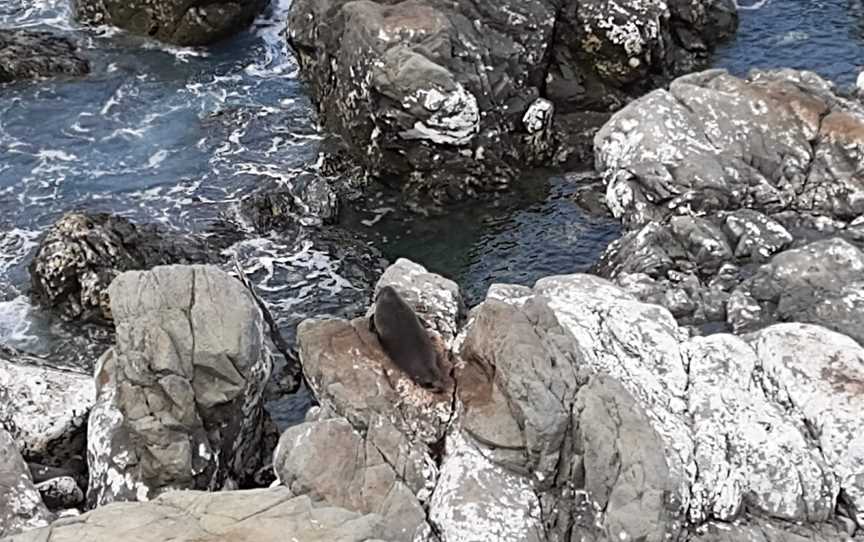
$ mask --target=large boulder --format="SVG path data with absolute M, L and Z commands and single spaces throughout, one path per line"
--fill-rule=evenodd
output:
M 665 90 L 656 90 L 619 111 L 595 136 L 597 167 L 607 181 L 607 202 L 612 212 L 627 224 L 639 225 L 671 215 L 750 208 L 769 214 L 794 209 L 851 222 L 864 211 L 864 182 L 856 168 L 864 141 L 864 108 L 834 94 L 830 85 L 813 73 L 788 70 L 754 72 L 744 80 L 720 70 L 711 70 L 678 78 Z
M 399 185 L 410 195 L 439 202 L 507 187 L 516 170 L 530 162 L 546 164 L 555 152 L 554 134 L 577 130 L 555 130 L 552 123 L 555 112 L 586 115 L 588 124 L 596 124 L 593 112 L 608 112 L 703 60 L 721 36 L 733 32 L 738 21 L 732 0 L 683 2 L 596 0 L 585 1 L 507 0 L 503 3 L 406 0 L 401 2 L 332 0 L 299 0 L 292 3 L 287 33 L 326 129 L 345 140 L 351 154 L 369 173 Z
M 777 321 L 816 322 L 861 339 L 860 281 L 861 249 L 864 245 L 864 181 L 858 169 L 864 147 L 864 107 L 837 94 L 829 83 L 812 73 L 790 70 L 754 71 L 744 80 L 717 69 L 676 78 L 667 90 L 656 90 L 618 112 L 595 136 L 596 163 L 606 183 L 606 203 L 629 231 L 610 246 L 596 269 L 646 301 L 664 304 L 683 323 L 714 330 L 750 331 Z
M 150 225 L 137 225 L 122 217 L 102 213 L 98 214 L 68 213 L 50 228 L 41 241 L 30 267 L 33 301 L 57 311 L 64 319 L 84 321 L 111 322 L 111 313 L 108 286 L 115 277 L 124 271 L 146 269 L 157 265 L 210 262 L 213 258 L 213 252 L 202 239 L 165 231 Z
M 23 530 L 46 526 L 53 518 L 43 503 L 39 493 L 34 485 L 26 464 L 18 451 L 17 447 L 10 434 L 0 427 L 0 537 L 11 535 Z
M 63 466 L 75 469 L 84 463 L 86 455 L 86 424 L 88 414 L 93 404 L 95 395 L 92 376 L 78 369 L 53 367 L 48 360 L 21 354 L 0 345 L 0 425 L 10 432 L 23 456 L 28 460 L 55 467 Z
M 213 490 L 237 485 L 248 479 L 261 462 L 263 425 L 262 390 L 271 370 L 271 353 L 265 346 L 265 323 L 257 303 L 241 283 L 218 269 L 207 266 L 166 266 L 147 271 L 122 273 L 110 286 L 111 306 L 116 326 L 116 345 L 103 355 L 96 370 L 97 400 L 88 420 L 88 460 L 90 471 L 88 499 L 90 506 L 125 500 L 146 500 L 172 488 Z
M 0 29 L 0 83 L 64 75 L 71 76 L 79 76 L 89 72 L 89 63 L 78 54 L 76 46 L 66 38 L 48 32 L 25 29 Z
M 816 325 L 776 324 L 742 338 L 727 334 L 692 338 L 667 309 L 643 301 L 607 280 L 589 275 L 546 277 L 533 286 L 492 285 L 485 301 L 471 311 L 464 327 L 458 323 L 458 287 L 403 259 L 387 270 L 380 281 L 401 289 L 436 336 L 454 328 L 457 336 L 441 344 L 453 359 L 455 387 L 441 403 L 397 372 L 361 321 L 315 320 L 302 323 L 299 334 L 304 371 L 321 406 L 282 436 L 275 465 L 281 482 L 294 491 L 359 513 L 380 513 L 389 536 L 399 540 L 428 536 L 441 542 L 493 540 L 715 540 L 734 541 L 794 539 L 810 535 L 819 540 L 839 542 L 860 527 L 862 480 L 860 398 L 864 348 L 848 337 Z
M 279 480 L 295 494 L 304 495 L 350 510 L 365 514 L 379 514 L 383 519 L 383 525 L 386 530 L 384 538 L 388 540 L 412 540 L 429 531 L 423 508 L 415 495 L 402 479 L 402 476 L 377 448 L 372 439 L 364 439 L 345 418 L 333 418 L 305 423 L 290 428 L 282 436 L 273 463 Z
M 211 44 L 245 29 L 264 8 L 269 0 L 213 0 L 206 2 L 194 0 L 155 0 L 131 3 L 125 0 L 72 0 L 73 8 L 76 17 L 82 22 L 95 25 L 106 24 L 114 25 L 132 33 L 183 46 L 198 46 Z
M 3 538 L 4 542 L 75 542 L 85 540 L 91 542 L 112 542 L 125 539 L 147 542 L 161 542 L 167 540 L 207 542 L 227 541 L 236 542 L 280 542 L 292 539 L 305 542 L 327 542 L 334 541 L 357 542 L 382 539 L 381 518 L 374 515 L 364 515 L 315 502 L 305 496 L 295 497 L 285 488 L 213 493 L 194 491 L 172 492 L 146 503 L 113 503 L 80 516 L 60 519 L 49 527 L 27 531 L 10 538 Z

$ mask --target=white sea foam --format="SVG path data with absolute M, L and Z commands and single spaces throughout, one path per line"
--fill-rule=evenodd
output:
M 36 340 L 35 336 L 29 334 L 30 326 L 29 314 L 31 310 L 31 306 L 28 300 L 25 296 L 19 296 L 11 300 L 0 302 L 0 344 L 9 344 L 17 346 Z

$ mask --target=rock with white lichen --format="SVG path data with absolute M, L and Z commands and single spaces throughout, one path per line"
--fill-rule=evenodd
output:
M 43 502 L 38 491 L 34 485 L 26 464 L 20 454 L 10 434 L 0 427 L 0 537 L 12 535 L 20 531 L 48 525 L 53 518 Z
M 595 137 L 597 165 L 606 182 L 606 204 L 630 231 L 610 245 L 595 270 L 602 276 L 611 278 L 643 300 L 663 304 L 682 322 L 704 333 L 718 330 L 751 331 L 781 320 L 818 323 L 862 340 L 861 250 L 864 246 L 864 185 L 858 168 L 864 147 L 864 107 L 837 94 L 831 85 L 813 73 L 792 70 L 754 71 L 744 80 L 717 69 L 676 78 L 667 90 L 656 90 L 616 113 Z
M 49 360 L 23 354 L 0 345 L 0 426 L 9 431 L 25 459 L 56 467 L 64 466 L 74 468 L 83 464 L 86 455 L 85 444 L 87 416 L 93 404 L 95 396 L 92 375 L 84 373 L 79 369 L 54 367 Z
M 125 218 L 108 214 L 67 213 L 50 228 L 43 238 L 30 265 L 32 296 L 36 303 L 57 311 L 65 320 L 110 322 L 111 314 L 108 287 L 113 279 L 123 271 L 147 269 L 157 265 L 212 262 L 216 251 L 200 238 L 169 232 L 153 225 L 137 225 Z
M 128 272 L 119 276 L 110 286 L 111 307 L 116 325 L 116 344 L 101 357 L 96 371 L 97 399 L 90 415 L 87 435 L 90 476 L 87 499 L 90 506 L 125 500 L 147 500 L 169 489 L 222 489 L 249 479 L 261 462 L 263 425 L 262 390 L 271 370 L 272 357 L 265 345 L 265 323 L 257 303 L 241 283 L 220 270 L 207 266 L 166 266 L 143 272 Z
M 395 185 L 423 203 L 433 204 L 506 188 L 518 169 L 532 163 L 547 165 L 554 155 L 561 162 L 579 150 L 566 149 L 571 133 L 578 138 L 580 126 L 597 126 L 597 113 L 605 114 L 623 106 L 629 100 L 704 61 L 719 39 L 734 32 L 738 20 L 733 0 L 698 0 L 686 2 L 598 0 L 582 1 L 522 0 L 491 3 L 426 0 L 353 2 L 346 0 L 299 0 L 292 3 L 286 33 L 326 128 L 343 139 L 353 157 L 369 173 Z M 556 116 L 565 116 L 568 129 L 556 128 Z
M 76 17 L 82 22 L 95 25 L 110 24 L 136 34 L 179 45 L 190 46 L 208 45 L 245 29 L 264 8 L 269 0 L 215 0 L 204 2 L 185 0 L 152 0 L 145 2 L 129 2 L 125 0 L 73 0 L 72 4 Z

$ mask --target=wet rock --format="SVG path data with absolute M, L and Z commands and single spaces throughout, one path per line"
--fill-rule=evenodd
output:
M 667 80 L 667 74 L 682 73 L 704 59 L 721 36 L 731 33 L 737 24 L 734 2 L 681 2 L 597 0 L 559 3 L 548 0 L 510 1 L 500 4 L 442 2 L 438 0 L 411 0 L 396 7 L 385 2 L 364 2 L 300 0 L 292 4 L 286 31 L 325 127 L 345 140 L 352 156 L 369 173 L 401 187 L 409 196 L 429 205 L 507 188 L 517 169 L 528 163 L 547 163 L 556 154 L 562 162 L 577 154 L 578 136 L 559 138 L 564 131 L 555 127 L 555 113 L 608 112 Z M 591 125 L 584 115 L 574 124 Z M 555 152 L 559 141 L 564 150 Z
M 110 24 L 136 34 L 179 45 L 190 46 L 208 45 L 245 29 L 264 8 L 268 4 L 267 0 L 252 0 L 240 2 L 229 0 L 219 0 L 203 3 L 187 0 L 161 0 L 131 4 L 123 0 L 72 0 L 74 15 L 82 22 L 93 25 Z
M 87 417 L 95 398 L 92 376 L 71 368 L 53 368 L 48 360 L 21 354 L 0 345 L 0 425 L 10 432 L 20 451 L 27 460 L 35 461 L 57 467 L 64 466 L 73 468 L 84 461 Z
M 0 427 L 0 537 L 11 535 L 23 530 L 46 526 L 53 518 L 43 502 L 31 479 L 27 466 L 20 454 L 10 434 Z
M 89 73 L 89 63 L 79 55 L 74 44 L 67 39 L 48 32 L 23 29 L 0 29 L 0 83 L 65 75 L 70 76 L 79 76 Z
M 42 240 L 30 266 L 33 301 L 57 311 L 64 318 L 70 320 L 108 322 L 112 319 L 107 287 L 115 277 L 124 271 L 146 269 L 159 265 L 178 263 L 197 263 L 213 261 L 215 248 L 209 248 L 203 239 L 164 231 L 152 225 L 137 225 L 124 218 L 107 214 L 68 213 L 50 228 Z
M 301 226 L 332 224 L 338 217 L 338 202 L 336 194 L 323 178 L 309 174 L 296 179 L 288 189 L 266 189 L 243 199 L 241 212 L 244 219 L 250 223 L 257 232 L 264 233 L 275 231 L 284 232 L 293 230 Z
M 371 440 L 364 439 L 343 417 L 296 425 L 282 435 L 274 463 L 279 480 L 296 495 L 307 495 L 331 505 L 366 514 L 373 513 L 381 516 L 386 529 L 385 540 L 414 540 L 416 536 L 428 531 L 424 511 L 418 500 Z M 320 460 L 326 456 L 326 463 Z
M 170 539 L 210 541 L 225 540 L 240 542 L 282 542 L 288 535 L 302 541 L 317 542 L 334 541 L 357 542 L 382 539 L 381 518 L 375 515 L 362 515 L 313 501 L 307 496 L 294 497 L 287 488 L 279 488 L 211 493 L 196 491 L 171 492 L 160 496 L 152 502 L 114 503 L 79 516 L 60 519 L 49 527 L 28 531 L 9 539 L 9 542 L 70 542 L 82 540 L 105 542 L 128 538 L 145 542 L 159 542 Z
M 37 484 L 36 488 L 39 492 L 45 505 L 52 510 L 59 510 L 75 508 L 84 504 L 84 493 L 74 478 L 67 476 L 50 479 Z
M 225 273 L 209 266 L 170 266 L 121 274 L 110 286 L 111 306 L 117 329 L 116 345 L 103 355 L 96 370 L 97 399 L 88 422 L 88 458 L 90 477 L 87 499 L 90 506 L 125 500 L 145 500 L 172 488 L 213 490 L 233 486 L 252 476 L 260 463 L 263 424 L 262 391 L 271 370 L 271 355 L 264 345 L 265 325 L 258 305 L 242 284 Z

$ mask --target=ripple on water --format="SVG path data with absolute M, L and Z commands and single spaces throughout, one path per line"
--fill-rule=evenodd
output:
M 842 85 L 853 84 L 864 63 L 864 3 L 860 0 L 769 0 L 756 9 L 739 11 L 740 26 L 735 38 L 720 47 L 715 57 L 715 66 L 726 68 L 738 75 L 743 75 L 752 68 L 775 68 L 784 67 L 812 70 Z M 738 1 L 742 5 L 758 3 Z

